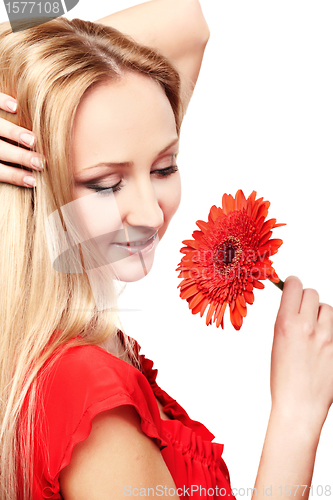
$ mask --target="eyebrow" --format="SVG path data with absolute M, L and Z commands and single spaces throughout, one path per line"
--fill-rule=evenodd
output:
M 133 161 L 129 161 L 131 162 L 101 162 L 95 165 L 91 166 L 88 167 L 82 170 L 82 172 L 95 168 L 103 166 L 110 167 L 128 167 L 133 166 Z M 175 139 L 168 145 L 160 151 L 157 155 L 158 156 L 162 154 L 174 145 L 179 141 L 178 137 Z

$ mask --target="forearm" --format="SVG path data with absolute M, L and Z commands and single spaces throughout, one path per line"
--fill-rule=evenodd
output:
M 151 0 L 109 15 L 96 21 L 103 24 L 109 25 L 131 36 L 140 43 L 150 45 L 157 48 L 168 57 L 172 59 L 177 59 L 180 53 L 185 53 L 187 49 L 192 47 L 195 42 L 207 42 L 209 35 L 209 29 L 202 12 L 200 4 L 198 0 Z M 186 46 L 182 47 L 181 42 L 185 42 Z
M 202 12 L 199 0 L 151 0 L 112 14 L 96 21 L 96 22 L 111 26 L 130 36 L 139 43 L 150 46 L 160 52 L 172 62 L 180 74 L 181 78 L 181 96 L 186 109 L 199 74 L 204 51 L 210 34 L 209 29 Z
M 296 500 L 308 500 L 317 448 L 320 436 L 320 428 L 314 429 L 307 425 L 300 419 L 290 419 L 272 411 L 269 421 L 252 499 L 259 500 L 268 496 L 273 500 L 290 497 Z

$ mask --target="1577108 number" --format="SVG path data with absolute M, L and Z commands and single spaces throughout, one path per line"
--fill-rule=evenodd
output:
M 43 13 L 50 14 L 51 12 L 54 14 L 60 14 L 60 2 L 35 2 L 31 1 L 27 2 L 28 1 L 15 1 L 11 2 L 5 4 L 8 14 L 12 13 L 13 14 L 17 14 L 21 13 L 22 14 L 27 13 L 31 14 L 36 13 L 42 14 Z
M 284 492 L 283 490 L 283 486 L 278 487 L 280 491 L 280 495 L 289 496 L 295 496 L 299 488 L 303 488 L 302 497 L 308 487 L 307 485 L 284 485 Z M 322 485 L 317 485 L 315 488 L 312 484 L 309 489 L 309 496 L 311 496 L 315 493 L 316 496 L 331 496 L 331 486 L 329 485 L 325 485 L 325 487 Z M 292 495 L 292 491 L 291 488 L 296 488 L 296 490 L 295 490 Z

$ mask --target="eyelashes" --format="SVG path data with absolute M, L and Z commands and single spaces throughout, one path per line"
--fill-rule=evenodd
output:
M 122 180 L 113 186 L 107 187 L 103 187 L 97 184 L 91 184 L 87 185 L 88 189 L 90 189 L 98 193 L 100 194 L 98 195 L 104 196 L 113 193 L 118 192 L 122 189 L 123 185 Z M 156 174 L 158 178 L 166 178 L 178 171 L 178 166 L 176 165 L 172 165 L 164 169 L 157 170 L 150 172 Z

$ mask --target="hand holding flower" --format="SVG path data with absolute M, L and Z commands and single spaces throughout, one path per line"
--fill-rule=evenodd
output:
M 272 410 L 284 418 L 296 419 L 300 422 L 305 423 L 316 432 L 320 431 L 333 400 L 333 308 L 326 304 L 320 304 L 318 293 L 312 289 L 303 289 L 302 284 L 298 278 L 290 277 L 285 282 L 280 308 L 276 320 L 271 360 L 271 386 Z

